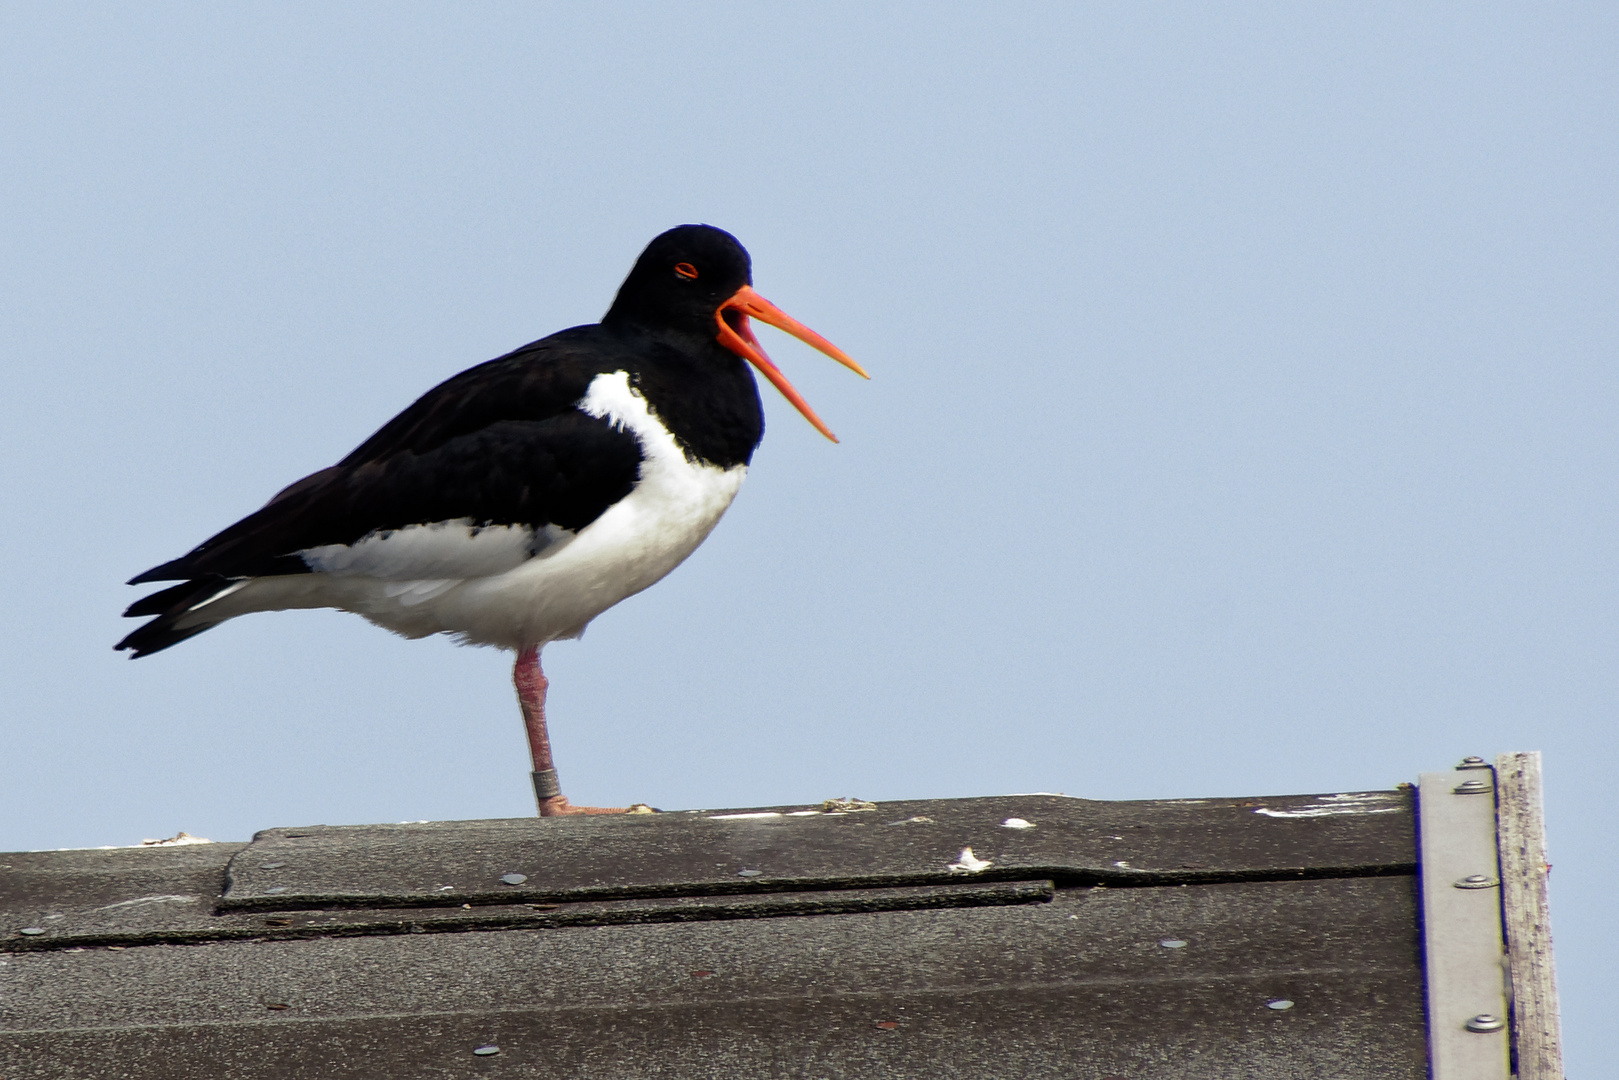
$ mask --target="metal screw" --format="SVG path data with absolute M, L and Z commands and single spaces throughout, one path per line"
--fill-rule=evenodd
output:
M 1455 794 L 1471 794 L 1488 793 L 1493 789 L 1493 785 L 1488 781 L 1477 778 L 1464 781 L 1452 789 Z
M 490 1044 L 477 1047 L 473 1049 L 472 1053 L 477 1056 L 492 1056 L 500 1053 L 500 1049 L 497 1045 Z
M 1465 757 L 1455 768 L 1458 770 L 1490 768 L 1489 764 L 1484 758 L 1474 755 L 1470 755 Z
M 30 936 L 44 935 L 46 932 L 45 928 L 39 927 L 27 927 L 21 929 L 19 933 Z
M 1454 882 L 1454 887 L 1461 889 L 1481 889 L 1497 887 L 1500 883 L 1498 879 L 1482 874 L 1472 874 Z
M 520 885 L 524 883 L 528 880 L 527 875 L 519 873 L 509 873 L 504 875 L 500 879 L 501 882 L 508 885 Z
M 259 869 L 269 870 L 278 869 L 286 864 L 282 862 L 270 862 L 266 863 L 260 864 Z
M 763 871 L 752 869 L 744 869 L 738 872 L 738 875 L 746 878 L 753 878 L 762 876 Z
M 1266 1002 L 1266 1008 L 1276 1011 L 1283 1011 L 1293 1008 L 1295 1003 L 1291 1000 L 1285 999 L 1274 999 Z
M 1177 939 L 1166 939 L 1159 942 L 1160 946 L 1167 949 L 1177 949 L 1185 947 L 1188 943 L 1186 941 Z
M 1489 1013 L 1481 1013 L 1467 1020 L 1464 1026 L 1469 1031 L 1479 1033 L 1487 1033 L 1502 1030 L 1505 1026 L 1505 1020 Z

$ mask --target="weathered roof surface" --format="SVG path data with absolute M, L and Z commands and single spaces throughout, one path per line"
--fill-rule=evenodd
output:
M 881 804 L 874 810 L 817 814 L 813 808 L 266 830 L 250 843 L 0 855 L 0 1077 L 188 1078 L 881 1076 L 886 1077 L 1425 1077 L 1427 1069 L 1412 800 L 1405 791 L 1291 797 L 1108 803 L 1043 795 Z

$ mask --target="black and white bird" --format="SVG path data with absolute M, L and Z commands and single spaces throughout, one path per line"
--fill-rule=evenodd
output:
M 541 815 L 616 811 L 572 806 L 560 792 L 545 726 L 545 681 L 538 654 L 548 642 L 578 637 L 598 614 L 665 577 L 705 539 L 735 497 L 763 433 L 763 409 L 748 362 L 758 368 L 819 431 L 837 440 L 759 347 L 749 317 L 777 326 L 865 377 L 859 364 L 753 291 L 750 256 L 733 235 L 707 225 L 684 225 L 657 236 L 640 256 L 601 323 L 566 329 L 463 372 L 431 390 L 338 463 L 295 482 L 261 508 L 178 558 L 140 574 L 129 583 L 179 582 L 132 604 L 125 616 L 152 618 L 116 645 L 138 657 L 158 652 L 241 614 L 323 606 L 348 611 L 408 638 L 450 633 L 462 642 L 514 650 L 514 678 L 529 737 Z

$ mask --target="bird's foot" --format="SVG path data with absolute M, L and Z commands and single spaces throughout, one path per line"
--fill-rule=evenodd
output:
M 657 813 L 655 809 L 643 803 L 634 804 L 630 807 L 618 808 L 579 806 L 571 805 L 566 796 L 556 794 L 539 802 L 539 814 L 543 817 L 581 815 L 636 814 Z

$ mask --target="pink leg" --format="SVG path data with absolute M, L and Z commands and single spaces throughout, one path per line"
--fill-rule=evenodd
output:
M 548 682 L 541 667 L 538 647 L 529 647 L 519 652 L 514 665 L 513 678 L 528 737 L 533 765 L 533 779 L 540 816 L 626 813 L 624 808 L 573 807 L 560 791 L 548 736 L 545 714 L 545 704 Z

